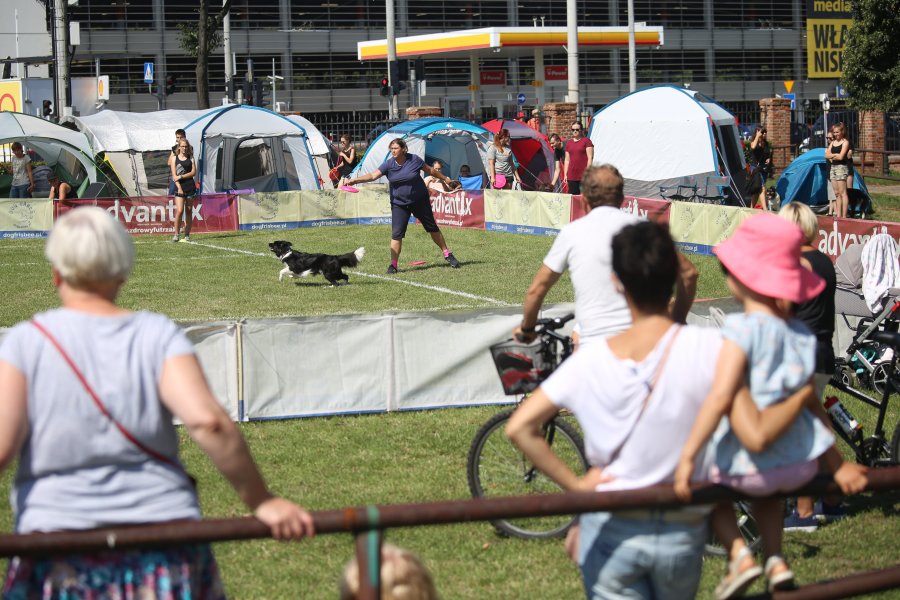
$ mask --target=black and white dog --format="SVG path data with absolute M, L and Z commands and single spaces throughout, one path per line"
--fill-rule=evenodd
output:
M 342 271 L 342 267 L 356 267 L 365 255 L 365 250 L 362 246 L 355 251 L 341 255 L 311 254 L 293 250 L 291 242 L 280 240 L 269 243 L 271 251 L 286 265 L 279 273 L 279 282 L 286 276 L 295 277 L 305 277 L 311 275 L 322 274 L 328 282 L 334 286 L 338 285 L 340 280 L 349 281 L 348 276 Z

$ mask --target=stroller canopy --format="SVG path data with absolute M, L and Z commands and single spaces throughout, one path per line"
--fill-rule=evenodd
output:
M 484 127 L 489 130 L 495 135 L 503 128 L 509 130 L 511 138 L 510 145 L 512 152 L 519 164 L 519 174 L 522 179 L 523 187 L 530 190 L 538 189 L 552 181 L 554 164 L 554 150 L 550 147 L 547 137 L 520 121 L 496 119 L 484 123 Z
M 776 184 L 776 189 L 782 200 L 782 204 L 794 201 L 798 201 L 806 204 L 812 208 L 825 207 L 834 199 L 834 193 L 829 181 L 829 166 L 824 154 L 825 148 L 816 148 L 802 154 L 789 164 L 779 178 Z M 858 190 L 864 196 L 862 200 L 870 207 L 871 203 L 865 181 L 852 165 L 850 170 L 853 174 L 853 189 Z M 850 199 L 852 205 L 854 198 L 860 194 L 851 194 Z M 865 212 L 871 212 L 868 207 Z

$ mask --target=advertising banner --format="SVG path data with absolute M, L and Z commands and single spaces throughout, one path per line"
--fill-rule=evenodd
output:
M 25 107 L 22 101 L 22 85 L 21 81 L 15 80 L 7 80 L 5 81 L 0 81 L 0 111 L 23 112 Z
M 341 226 L 355 223 L 357 214 L 357 204 L 354 198 L 354 194 L 335 189 L 325 189 L 327 190 L 304 191 L 300 192 L 300 227 L 310 227 Z
M 572 201 L 570 195 L 549 193 L 502 190 L 484 190 L 485 230 L 538 235 L 555 236 L 560 228 L 570 222 Z
M 669 222 L 671 202 L 666 200 L 649 199 L 626 196 L 620 209 L 646 219 L 664 223 Z M 587 214 L 587 207 L 582 195 L 572 196 L 571 209 L 571 222 Z
M 261 192 L 250 194 L 239 194 L 239 204 L 240 230 L 275 230 L 296 228 L 300 226 L 300 192 Z
M 56 208 L 57 216 L 80 206 L 100 206 L 119 220 L 131 234 L 174 234 L 175 203 L 173 197 L 163 196 L 115 198 L 83 200 L 67 200 L 58 202 Z M 235 197 L 225 194 L 212 194 L 200 196 L 191 203 L 192 233 L 202 233 L 228 231 L 235 231 L 238 227 L 238 217 Z
M 746 218 L 755 213 L 754 209 L 684 202 L 672 202 L 670 209 L 669 226 L 671 235 L 679 249 L 689 253 L 711 255 L 713 247 L 730 236 L 739 224 Z
M 848 30 L 852 25 L 851 0 L 807 0 L 807 69 L 809 78 L 840 78 L 842 74 L 842 56 Z
M 46 237 L 53 224 L 53 201 L 46 199 L 1 199 L 0 204 L 0 239 L 14 239 Z
M 887 233 L 896 240 L 900 241 L 900 223 L 846 219 L 838 219 L 831 217 L 818 217 L 819 229 L 818 235 L 813 245 L 834 261 L 839 256 L 850 246 L 857 244 L 865 244 L 871 236 L 881 233 Z
M 506 71 L 500 70 L 493 70 L 491 71 L 480 71 L 480 81 L 481 85 L 506 85 Z
M 359 192 L 355 194 L 345 193 L 350 197 L 356 202 L 357 217 L 355 223 L 366 225 L 391 225 L 391 211 L 389 194 L 386 187 L 363 188 L 359 188 Z
M 446 226 L 485 229 L 484 195 L 483 191 L 468 191 L 462 190 L 454 192 L 445 193 L 429 190 L 432 210 L 436 221 L 439 226 Z

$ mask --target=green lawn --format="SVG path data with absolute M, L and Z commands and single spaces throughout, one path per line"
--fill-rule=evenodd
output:
M 382 312 L 520 304 L 524 291 L 552 240 L 546 238 L 448 229 L 448 242 L 464 266 L 459 271 L 447 268 L 438 251 L 419 228 L 411 229 L 401 262 L 401 273 L 392 279 L 382 276 L 388 261 L 388 227 L 348 227 L 344 228 L 194 236 L 197 244 L 174 244 L 161 237 L 138 237 L 136 268 L 120 299 L 124 307 L 162 311 L 181 321 L 228 318 Z M 465 463 L 469 444 L 478 427 L 499 408 L 483 407 L 244 424 L 240 425 L 272 489 L 315 510 L 369 504 L 467 498 Z M 565 558 L 560 541 L 530 542 L 500 537 L 485 523 L 389 530 L 385 539 L 419 552 L 433 571 L 443 598 L 577 598 L 583 595 L 577 569 Z M 218 544 L 216 550 L 231 598 L 334 598 L 341 565 L 354 554 L 350 536 L 329 534 L 297 545 L 262 541 Z M 852 518 L 810 534 L 788 534 L 784 550 L 802 582 L 808 582 L 897 563 L 900 493 L 850 499 Z M 6 297 L 0 308 L 0 326 L 6 326 L 58 304 L 39 240 L 0 242 Z M 350 272 L 351 285 L 337 289 L 327 288 L 321 278 L 277 282 L 278 264 L 265 244 L 280 236 L 304 250 L 342 253 L 363 245 L 369 251 L 359 273 Z M 186 465 L 197 478 L 205 515 L 212 517 L 244 515 L 246 510 L 190 439 L 182 439 Z M 694 257 L 701 271 L 699 298 L 719 297 L 727 294 L 715 259 Z M 724 569 L 722 559 L 707 560 L 700 597 L 708 598 Z M 571 285 L 565 279 L 552 291 L 549 302 L 572 301 Z M 848 406 L 871 430 L 872 414 L 848 402 Z M 8 532 L 12 521 L 7 505 L 0 512 L 0 523 Z M 428 261 L 422 268 L 404 266 L 415 259 Z M 894 409 L 887 423 L 896 424 L 899 413 Z M 900 591 L 878 596 L 900 599 Z

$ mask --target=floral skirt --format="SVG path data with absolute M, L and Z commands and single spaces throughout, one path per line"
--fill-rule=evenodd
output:
M 3 593 L 4 600 L 73 600 L 77 599 L 108 600 L 217 600 L 226 598 L 216 562 L 209 545 L 200 544 L 159 549 L 72 555 L 64 557 L 40 559 L 16 557 L 10 561 Z

